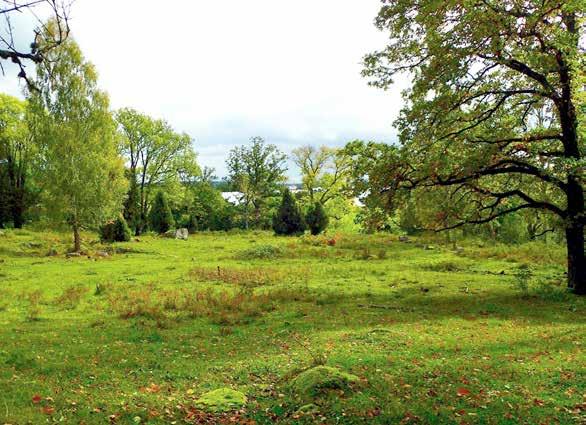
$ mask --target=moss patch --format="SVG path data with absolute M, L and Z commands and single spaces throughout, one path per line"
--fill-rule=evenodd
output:
M 349 388 L 350 384 L 357 382 L 359 379 L 357 376 L 343 372 L 336 368 L 325 366 L 319 366 L 307 370 L 301 373 L 293 379 L 290 385 L 292 391 L 301 399 L 308 400 L 318 396 L 325 391 L 332 389 L 344 389 Z
M 216 413 L 217 412 L 225 412 L 238 409 L 244 406 L 247 400 L 245 394 L 230 388 L 220 388 L 203 394 L 195 403 L 196 407 L 200 408 L 200 409 Z

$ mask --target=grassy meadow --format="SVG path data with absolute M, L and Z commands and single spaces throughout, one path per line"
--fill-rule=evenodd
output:
M 279 238 L 265 232 L 199 233 L 184 241 L 145 236 L 127 243 L 101 245 L 93 234 L 85 235 L 87 256 L 66 258 L 70 235 L 26 230 L 7 230 L 0 233 L 0 424 L 70 423 L 74 424 L 295 423 L 454 424 L 583 424 L 586 420 L 586 299 L 564 293 L 564 250 L 553 245 L 483 246 L 469 242 L 458 249 L 431 241 L 400 242 L 395 235 L 339 235 L 332 239 L 321 237 Z M 360 378 L 346 388 L 319 391 L 309 400 L 294 392 L 290 383 L 302 370 L 325 364 Z M 239 410 L 213 413 L 197 408 L 195 402 L 204 392 L 226 387 L 245 393 L 248 402 Z M 530 273 L 519 267 L 530 263 Z

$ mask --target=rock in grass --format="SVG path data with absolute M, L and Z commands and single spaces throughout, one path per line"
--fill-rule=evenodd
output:
M 168 230 L 161 235 L 162 237 L 171 239 L 175 238 L 175 230 Z
M 245 405 L 247 401 L 245 394 L 230 388 L 220 388 L 203 394 L 195 403 L 196 407 L 203 410 L 215 413 L 220 412 L 225 412 L 239 409 Z
M 175 230 L 175 238 L 181 240 L 187 240 L 188 238 L 189 232 L 187 228 L 180 228 Z
M 331 389 L 346 389 L 350 388 L 350 384 L 358 382 L 359 378 L 357 376 L 343 372 L 336 368 L 325 366 L 317 366 L 301 373 L 292 380 L 290 386 L 295 395 L 304 400 L 309 400 Z

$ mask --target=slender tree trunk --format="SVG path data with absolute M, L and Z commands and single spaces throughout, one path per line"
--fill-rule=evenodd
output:
M 255 224 L 256 228 L 259 228 L 261 214 L 260 213 L 260 206 L 258 205 L 254 205 L 254 216 Z
M 79 225 L 76 220 L 72 225 L 74 240 L 74 252 L 80 252 L 81 250 L 81 241 Z
M 245 229 L 248 230 L 249 228 L 249 206 L 247 202 L 245 205 L 244 213 Z

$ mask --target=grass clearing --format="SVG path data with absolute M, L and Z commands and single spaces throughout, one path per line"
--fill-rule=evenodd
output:
M 264 232 L 200 233 L 181 241 L 146 236 L 137 241 L 103 246 L 89 235 L 86 257 L 66 258 L 67 235 L 7 230 L 0 240 L 0 422 L 14 424 L 52 422 L 98 424 L 173 423 L 293 423 L 580 424 L 586 420 L 586 358 L 584 354 L 586 300 L 567 295 L 563 288 L 563 250 L 543 245 L 536 259 L 535 248 L 465 245 L 459 253 L 432 240 L 433 250 L 420 243 L 401 243 L 392 235 L 278 238 Z M 359 383 L 350 389 L 334 386 L 314 400 L 300 400 L 291 390 L 291 381 L 306 369 L 323 365 L 358 377 Z M 213 413 L 201 411 L 196 401 L 211 391 L 228 388 L 243 393 L 247 401 L 243 411 Z M 522 263 L 531 265 L 526 291 L 519 290 L 517 271 Z M 100 250 L 111 253 L 107 258 L 93 255 Z M 58 255 L 46 256 L 52 247 Z

